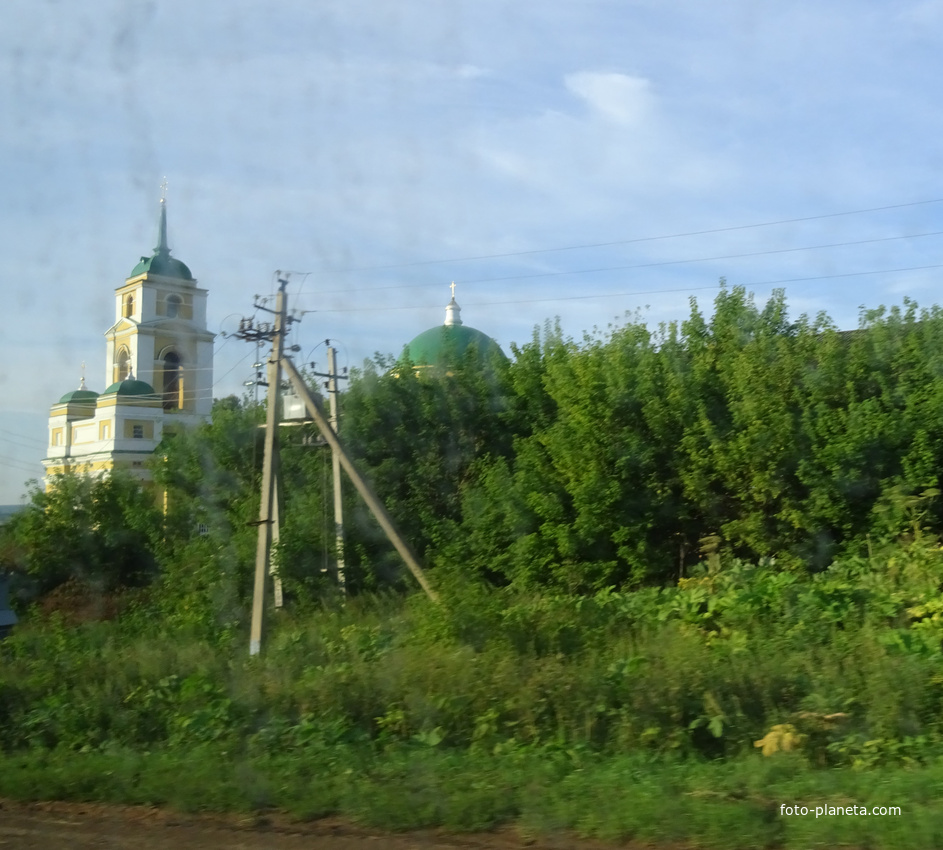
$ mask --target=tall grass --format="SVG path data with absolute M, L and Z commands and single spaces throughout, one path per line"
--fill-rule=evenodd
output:
M 916 846 L 900 823 L 782 820 L 780 802 L 841 800 L 906 807 L 915 836 L 941 835 L 943 824 L 936 814 L 943 769 L 943 685 L 938 596 L 941 554 L 923 550 L 898 553 L 897 565 L 852 562 L 810 579 L 736 563 L 668 589 L 574 597 L 524 595 L 442 580 L 444 605 L 418 598 L 367 597 L 297 613 L 274 612 L 262 656 L 248 658 L 246 635 L 237 629 L 185 628 L 142 607 L 115 622 L 67 626 L 60 619 L 33 619 L 0 646 L 0 794 L 165 803 L 186 808 L 285 808 L 304 818 L 339 812 L 361 821 L 397 829 L 436 824 L 474 830 L 509 822 L 534 832 L 565 828 L 607 839 L 693 840 L 715 847 L 798 846 L 826 833 L 830 842 L 859 841 L 861 828 L 883 836 L 874 846 Z

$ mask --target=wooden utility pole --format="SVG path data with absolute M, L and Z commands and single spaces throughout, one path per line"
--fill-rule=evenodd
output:
M 364 500 L 385 533 L 399 553 L 422 588 L 431 599 L 438 601 L 438 595 L 432 590 L 413 550 L 399 532 L 384 506 L 355 466 L 331 425 L 320 401 L 312 395 L 296 369 L 290 358 L 284 358 L 283 365 L 285 372 L 327 442 L 335 453 L 358 492 Z
M 274 486 L 278 470 L 278 407 L 280 391 L 285 315 L 285 288 L 288 280 L 280 279 L 276 303 L 272 349 L 267 366 L 267 380 L 268 386 L 263 468 L 253 600 L 250 639 L 250 655 L 257 655 L 261 648 L 265 599 L 266 579 L 269 568 L 273 533 L 274 507 L 276 499 Z
M 343 504 L 341 487 L 340 458 L 339 451 L 332 446 L 333 499 L 334 505 L 335 540 L 337 574 L 337 581 L 342 594 L 346 595 L 344 548 Z M 338 398 L 338 378 L 336 366 L 336 350 L 328 345 L 327 350 L 329 376 L 327 389 L 329 393 L 330 407 L 330 423 L 335 433 L 339 433 Z

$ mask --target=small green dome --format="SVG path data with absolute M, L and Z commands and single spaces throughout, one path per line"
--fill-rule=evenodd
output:
M 59 400 L 58 404 L 66 404 L 77 403 L 90 404 L 94 405 L 98 398 L 98 393 L 85 389 L 77 389 L 67 393 Z
M 476 347 L 478 360 L 483 364 L 487 363 L 495 353 L 503 359 L 507 359 L 499 345 L 484 333 L 468 326 L 454 324 L 434 327 L 420 334 L 407 344 L 406 351 L 411 362 L 418 367 L 428 367 L 440 365 L 444 360 L 461 358 L 471 348 Z
M 129 276 L 133 278 L 146 273 L 193 282 L 194 279 L 187 265 L 181 261 L 172 257 L 167 253 L 159 251 L 150 257 L 142 257 L 140 262 L 136 265 Z
M 135 396 L 156 395 L 155 389 L 145 382 L 131 378 L 110 385 L 102 395 Z
M 194 279 L 188 267 L 178 259 L 171 257 L 167 237 L 167 225 L 165 199 L 161 199 L 158 233 L 158 243 L 151 257 L 142 257 L 140 262 L 132 270 L 130 277 L 136 277 L 148 273 L 192 282 Z

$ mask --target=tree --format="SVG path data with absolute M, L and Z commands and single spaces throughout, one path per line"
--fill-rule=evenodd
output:
M 11 567 L 32 577 L 40 595 L 71 579 L 97 591 L 108 592 L 118 588 L 140 586 L 152 580 L 157 572 L 162 535 L 161 514 L 153 493 L 128 476 L 117 472 L 98 479 L 72 473 L 58 476 L 49 492 L 34 488 L 31 506 L 14 517 L 4 531 L 13 551 Z

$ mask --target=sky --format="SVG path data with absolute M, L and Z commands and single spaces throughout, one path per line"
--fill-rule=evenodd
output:
M 783 287 L 792 317 L 825 311 L 840 328 L 857 327 L 861 307 L 900 304 L 906 296 L 930 307 L 943 274 L 943 49 L 943 2 L 700 0 L 264 0 L 7 0 L 0 37 L 1 283 L 5 304 L 0 351 L 0 505 L 20 502 L 28 479 L 41 477 L 50 405 L 79 383 L 83 361 L 90 389 L 102 391 L 106 382 L 104 331 L 115 321 L 114 291 L 155 244 L 161 184 L 166 176 L 170 246 L 208 292 L 209 327 L 216 337 L 214 395 L 243 394 L 256 348 L 225 335 L 275 287 L 276 271 L 289 272 L 289 308 L 306 311 L 291 333 L 301 361 L 325 367 L 325 338 L 338 348 L 340 366 L 359 367 L 376 352 L 395 355 L 418 333 L 442 322 L 452 280 L 464 322 L 493 336 L 508 353 L 550 320 L 572 337 L 637 316 L 651 327 L 688 316 L 691 297 L 708 314 L 721 279 L 748 288 L 759 304 Z

